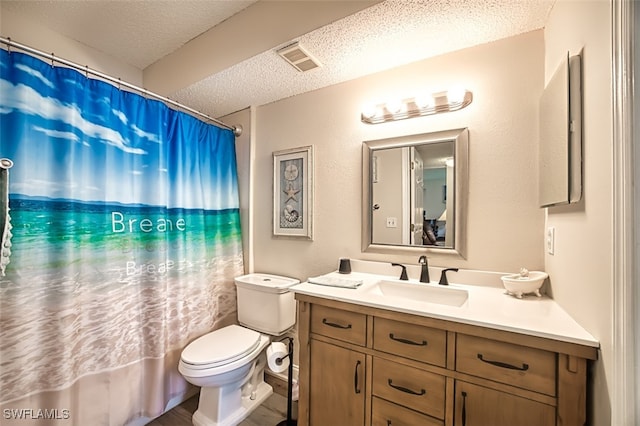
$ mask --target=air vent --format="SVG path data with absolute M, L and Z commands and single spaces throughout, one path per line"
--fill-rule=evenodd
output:
M 297 42 L 277 50 L 277 53 L 290 64 L 299 71 L 304 72 L 320 67 L 320 63 L 314 58 Z

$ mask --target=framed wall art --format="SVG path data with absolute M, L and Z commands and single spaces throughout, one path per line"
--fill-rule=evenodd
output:
M 313 240 L 312 226 L 313 208 L 313 146 L 303 147 L 274 152 L 273 157 L 274 179 L 273 185 L 274 189 L 273 208 L 273 236 L 299 237 Z

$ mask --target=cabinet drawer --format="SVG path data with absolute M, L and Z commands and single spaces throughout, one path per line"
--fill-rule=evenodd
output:
M 403 406 L 440 419 L 444 419 L 445 405 L 445 378 L 437 374 L 431 373 L 379 358 L 373 358 L 373 375 L 372 386 L 374 395 Z
M 446 331 L 413 324 L 380 318 L 374 318 L 374 325 L 373 348 L 377 350 L 428 363 L 443 367 L 446 367 L 446 341 L 447 335 Z
M 311 332 L 362 346 L 366 346 L 366 315 L 314 304 L 312 306 L 310 328 Z
M 444 426 L 444 422 L 435 418 L 427 416 L 376 397 L 372 398 L 372 426 L 414 426 L 418 425 L 425 426 Z
M 555 397 L 556 371 L 556 354 L 548 351 L 466 335 L 458 333 L 456 349 L 456 370 L 465 373 L 546 394 Z

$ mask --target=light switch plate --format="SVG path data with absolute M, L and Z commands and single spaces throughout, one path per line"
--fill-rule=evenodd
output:
M 553 255 L 555 250 L 555 227 L 549 227 L 547 228 L 546 239 L 546 245 L 547 253 L 551 255 Z

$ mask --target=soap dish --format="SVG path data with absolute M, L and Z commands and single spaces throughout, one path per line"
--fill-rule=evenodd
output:
M 537 296 L 541 298 L 540 289 L 544 281 L 548 276 L 548 273 L 537 271 L 528 272 L 528 276 L 524 276 L 521 274 L 515 274 L 503 276 L 501 278 L 507 294 L 509 294 L 521 299 L 524 294 L 534 293 Z

